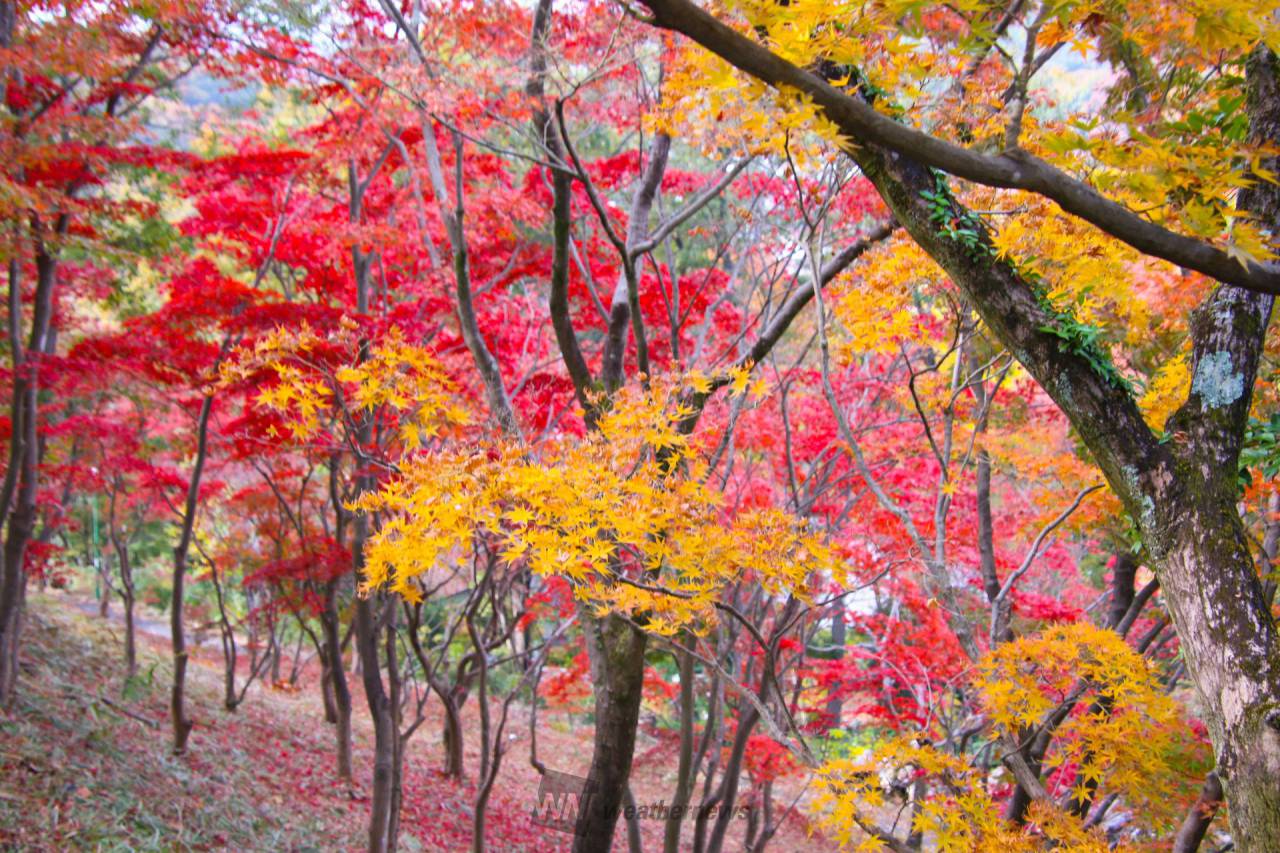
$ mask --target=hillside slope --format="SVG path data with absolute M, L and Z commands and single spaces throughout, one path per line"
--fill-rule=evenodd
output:
M 226 713 L 221 704 L 221 663 L 214 648 L 196 648 L 189 671 L 189 708 L 196 721 L 188 756 L 170 756 L 168 720 L 169 648 L 156 613 L 139 636 L 139 676 L 126 685 L 120 623 L 88 613 L 85 601 L 60 593 L 31 591 L 20 687 L 15 708 L 0 720 L 0 848 L 26 850 L 363 850 L 368 801 L 359 781 L 368 779 L 372 739 L 357 686 L 354 733 L 357 787 L 349 788 L 333 774 L 333 739 L 314 682 L 295 693 L 254 686 L 238 712 Z M 428 702 L 428 717 L 407 752 L 401 850 L 469 851 L 473 787 L 440 777 L 438 702 Z M 520 708 L 509 730 L 514 738 L 488 811 L 487 848 L 496 853 L 538 853 L 568 849 L 570 837 L 532 824 L 539 777 L 527 761 L 527 715 Z M 591 726 L 566 714 L 540 715 L 539 754 L 552 768 L 570 773 L 584 769 L 591 752 Z M 642 734 L 633 781 L 637 803 L 655 803 L 671 794 L 674 743 Z M 831 849 L 819 839 L 807 837 L 805 821 L 793 815 L 769 847 L 794 853 Z M 662 821 L 641 822 L 645 851 L 662 850 Z M 476 744 L 467 743 L 467 768 L 473 772 L 479 760 Z M 625 832 L 619 827 L 614 850 L 626 850 Z M 466 732 L 473 736 L 479 724 L 468 718 Z M 727 849 L 736 849 L 734 826 Z
M 190 705 L 197 722 L 188 756 L 170 756 L 167 708 L 169 675 L 168 646 L 140 636 L 139 678 L 125 685 L 119 625 L 84 613 L 64 595 L 32 592 L 23 655 L 24 666 L 15 709 L 0 721 L 0 844 L 7 849 L 164 849 L 313 850 L 362 849 L 367 804 L 363 791 L 340 784 L 332 772 L 333 740 L 312 690 L 296 694 L 255 688 L 236 714 L 221 709 L 220 670 L 198 653 L 190 670 Z M 459 850 L 469 845 L 471 789 L 437 777 L 427 760 L 408 766 L 402 849 Z M 500 795 L 492 807 L 488 837 L 494 850 L 539 851 L 558 849 L 529 819 L 530 808 Z M 368 776 L 369 733 L 356 725 L 357 779 Z

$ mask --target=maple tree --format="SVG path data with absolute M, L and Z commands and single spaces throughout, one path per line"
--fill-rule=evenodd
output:
M 111 226 L 125 216 L 145 214 L 151 205 L 140 199 L 117 200 L 100 191 L 122 172 L 170 167 L 186 158 L 165 148 L 134 144 L 139 107 L 155 94 L 165 92 L 195 65 L 209 44 L 222 12 L 216 4 L 34 4 L 6 2 L 0 8 L 0 48 L 4 55 L 4 218 L 9 300 L 9 437 L 4 486 L 0 496 L 6 519 L 3 584 L 0 594 L 0 701 L 6 704 L 13 698 L 26 578 L 26 549 L 35 532 L 42 436 L 40 392 L 46 359 L 55 355 L 59 320 L 64 311 L 66 260 L 76 246 L 123 249 Z

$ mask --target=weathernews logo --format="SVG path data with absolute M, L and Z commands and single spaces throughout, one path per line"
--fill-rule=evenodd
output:
M 536 825 L 562 832 L 574 833 L 580 816 L 595 808 L 599 809 L 598 787 L 592 779 L 547 769 L 541 777 L 538 790 L 538 801 L 532 815 L 532 822 Z M 654 804 L 613 808 L 613 819 L 623 816 L 628 820 L 682 820 L 695 818 L 699 810 L 693 806 L 674 807 L 661 800 Z M 734 809 L 734 818 L 746 819 L 749 810 L 746 805 Z M 708 809 L 707 818 L 714 821 L 719 815 L 719 809 L 713 806 Z

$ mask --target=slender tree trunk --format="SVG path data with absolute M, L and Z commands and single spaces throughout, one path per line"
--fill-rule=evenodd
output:
M 355 644 L 362 664 L 362 679 L 375 734 L 374 763 L 371 790 L 371 808 L 368 841 L 368 853 L 386 853 L 391 850 L 393 769 L 395 761 L 395 725 L 389 698 L 383 684 L 379 659 L 377 624 L 380 620 L 380 611 L 386 606 L 381 595 L 376 593 L 356 600 Z M 362 569 L 365 518 L 361 516 L 356 519 L 356 559 Z
M 240 702 L 236 687 L 236 673 L 239 650 L 229 615 L 221 581 L 218 575 L 216 566 L 210 564 L 210 576 L 214 590 L 219 619 L 219 632 L 224 658 L 224 709 L 230 712 L 235 712 Z M 253 666 L 248 679 L 254 678 Z
M 621 811 L 632 764 L 642 691 L 646 635 L 617 615 L 597 617 L 583 609 L 582 616 L 587 637 L 594 692 L 595 724 L 594 748 L 583 799 L 576 823 L 572 853 L 597 853 L 610 850 L 618 816 Z
M 349 782 L 353 779 L 352 758 L 352 715 L 350 687 L 346 675 L 340 632 L 340 622 L 336 602 L 339 579 L 334 579 L 326 585 L 325 606 L 321 619 L 329 688 L 335 719 L 337 747 L 337 774 L 342 779 Z
M 270 643 L 268 651 L 270 662 L 269 672 L 272 684 L 281 684 L 281 666 L 282 656 L 281 625 L 273 613 L 269 618 L 269 627 Z
M 629 784 L 624 789 L 624 819 L 628 849 L 628 853 L 643 853 L 643 841 L 636 803 Z
M 189 482 L 179 541 L 174 550 L 171 611 L 171 638 L 174 667 L 170 706 L 173 729 L 173 751 L 176 756 L 186 753 L 189 735 L 193 724 L 187 715 L 185 703 L 185 684 L 188 656 L 184 626 L 184 604 L 186 571 L 198 507 L 199 489 L 208 451 L 208 428 L 212 413 L 213 397 L 207 394 L 202 401 L 197 423 L 197 441 L 196 456 Z M 223 344 L 224 353 L 230 342 L 229 337 Z
M 374 592 L 356 597 L 354 640 L 367 704 L 374 729 L 375 741 L 368 846 L 369 853 L 387 853 L 395 848 L 397 797 L 396 771 L 400 757 L 398 749 L 399 735 L 395 709 L 382 679 L 379 645 L 380 633 L 389 603 L 383 593 Z M 373 255 L 354 245 L 351 250 L 358 313 L 365 315 L 370 311 L 370 274 Z M 358 585 L 364 573 L 365 549 L 370 533 L 371 518 L 365 512 L 354 516 L 352 542 L 353 574 Z M 353 160 L 348 162 L 349 220 L 354 224 L 361 222 L 363 197 L 374 171 L 361 184 Z M 360 413 L 356 439 L 361 450 L 369 449 L 374 437 L 370 414 Z M 358 470 L 355 479 L 356 498 L 375 488 L 374 479 L 367 471 Z M 362 362 L 367 358 L 368 342 L 362 339 L 358 361 Z M 396 673 L 392 672 L 393 690 Z
M 707 846 L 707 853 L 721 853 L 730 821 L 734 813 L 744 757 L 748 741 L 760 718 L 754 706 L 741 715 L 728 758 L 723 769 L 721 785 L 714 799 L 719 809 Z
M 1216 773 L 1211 772 L 1206 779 L 1201 793 L 1192 806 L 1180 827 L 1172 845 L 1171 853 L 1197 853 L 1218 810 L 1222 803 L 1223 791 L 1221 782 Z
M 338 718 L 334 696 L 331 672 L 332 666 L 323 647 L 319 651 L 319 657 L 322 668 L 320 684 L 325 722 L 331 725 L 336 725 Z
M 8 306 L 9 341 L 13 359 L 13 391 L 9 456 L 5 480 L 0 493 L 0 510 L 7 512 L 7 527 L 3 550 L 3 565 L 0 577 L 0 707 L 10 707 L 14 694 L 19 665 L 19 647 L 24 618 L 27 572 L 25 564 L 26 549 L 33 535 L 37 512 L 36 503 L 38 483 L 38 358 L 45 350 L 52 319 L 53 295 L 56 284 L 57 260 L 40 246 L 36 255 L 37 281 L 31 331 L 26 353 L 22 351 L 21 332 L 22 316 L 20 270 L 16 260 L 10 260 Z M 66 230 L 66 216 L 59 218 L 58 234 Z
M 384 659 L 389 683 L 388 702 L 391 714 L 392 757 L 390 787 L 389 830 L 389 850 L 395 850 L 397 846 L 403 798 L 403 765 L 406 740 L 403 735 L 402 711 L 404 699 L 401 668 L 397 651 L 397 622 L 400 609 L 393 600 L 388 609 L 386 624 L 384 628 Z
M 694 663 L 692 654 L 686 651 L 678 651 L 676 655 L 680 680 L 680 739 L 676 786 L 672 798 L 672 808 L 664 829 L 664 853 L 679 853 L 680 836 L 685 817 L 685 812 L 691 800 L 693 787 L 694 711 Z M 686 635 L 683 639 L 686 644 L 692 644 L 695 638 Z
M 110 561 L 101 555 L 97 567 L 98 581 L 103 588 L 99 602 L 99 618 L 108 619 L 110 612 L 110 600 L 115 591 L 110 581 Z
M 477 627 L 475 619 L 475 609 L 470 609 L 466 617 L 466 628 L 477 662 L 476 700 L 480 716 L 481 765 L 478 780 L 478 789 L 473 808 L 473 826 L 472 853 L 486 853 L 485 828 L 488 802 L 492 788 L 492 783 L 501 760 L 502 745 L 492 737 L 492 725 L 489 706 L 489 668 L 485 638 Z
M 844 599 L 840 599 L 833 605 L 831 639 L 831 644 L 833 648 L 832 659 L 841 660 L 846 657 L 847 627 Z M 826 712 L 831 721 L 831 729 L 842 729 L 843 699 L 838 691 L 828 700 Z
M 135 587 L 132 572 L 132 566 L 127 544 L 117 540 L 112 536 L 119 564 L 121 587 L 120 593 L 123 605 L 125 626 L 125 655 L 128 677 L 132 678 L 137 672 L 136 658 Z

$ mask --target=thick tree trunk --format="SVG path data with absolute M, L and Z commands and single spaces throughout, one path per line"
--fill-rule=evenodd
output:
M 1215 747 L 1218 775 L 1226 792 L 1234 848 L 1245 853 L 1280 850 L 1280 641 L 1237 508 L 1236 468 L 1260 354 L 1273 308 L 1273 298 L 1222 285 L 1192 317 L 1193 379 L 1191 396 L 1166 427 L 1175 437 L 1172 482 L 1157 475 L 1150 478 L 1151 506 L 1141 524 L 1145 544 L 1155 554 L 1162 593 L 1181 642 L 1181 649 Z M 1273 145 L 1280 140 L 1280 62 L 1272 51 L 1260 45 L 1247 63 L 1248 109 L 1253 140 Z M 1280 186 L 1260 180 L 1240 193 L 1239 204 L 1274 232 L 1280 225 Z
M 600 853 L 611 848 L 617 820 L 622 808 L 632 763 L 642 692 L 646 635 L 619 616 L 610 615 L 599 618 L 583 609 L 582 616 L 587 637 L 594 691 L 595 725 L 594 747 L 584 795 L 576 822 L 572 853 Z
M 1191 493 L 1185 500 L 1187 505 L 1168 528 L 1170 541 L 1160 544 L 1159 571 L 1164 598 L 1178 632 L 1187 666 L 1201 701 L 1200 713 L 1211 733 L 1217 759 L 1217 771 L 1226 793 L 1233 839 L 1237 850 L 1251 852 L 1280 850 L 1280 651 L 1272 622 L 1235 507 L 1233 491 L 1213 497 Z
M 1236 507 L 1236 463 L 1260 351 L 1271 312 L 1272 298 L 1221 285 L 1191 322 L 1194 351 L 1192 395 L 1166 427 L 1172 441 L 1159 444 L 1139 415 L 1130 395 L 1111 377 L 1081 362 L 1043 330 L 1060 321 L 1046 313 L 1035 292 L 1013 269 L 939 231 L 936 221 L 937 176 L 905 158 L 866 146 L 854 153 L 911 234 L 967 292 L 990 329 L 1014 352 L 1071 419 L 1139 528 L 1183 647 L 1188 673 L 1201 699 L 1201 713 L 1211 732 L 1229 804 L 1235 848 L 1250 853 L 1280 850 L 1280 647 Z M 1273 58 L 1268 52 L 1265 71 L 1251 61 L 1251 111 L 1259 138 L 1275 140 L 1280 117 Z M 1269 223 L 1280 221 L 1280 191 L 1261 181 L 1241 194 L 1241 205 Z M 958 203 L 948 200 L 950 215 L 968 215 Z

